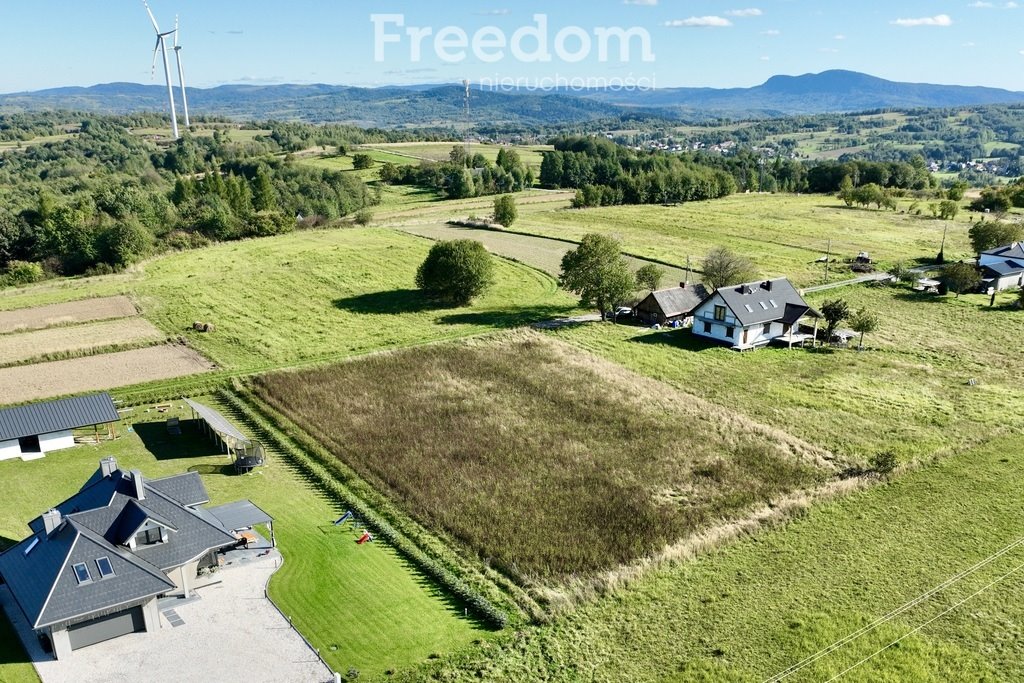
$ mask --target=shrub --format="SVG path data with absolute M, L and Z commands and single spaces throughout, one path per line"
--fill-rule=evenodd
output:
M 3 278 L 5 284 L 14 286 L 30 284 L 43 280 L 45 277 L 45 272 L 41 264 L 33 262 L 19 261 L 16 260 L 9 263 Z
M 635 279 L 638 289 L 646 289 L 651 291 L 655 291 L 659 289 L 666 272 L 664 269 L 654 264 L 647 264 L 639 269 L 635 275 Z
M 494 260 L 481 243 L 473 240 L 454 240 L 436 242 L 416 273 L 416 286 L 438 300 L 454 305 L 465 305 L 484 293 L 494 282 Z
M 887 475 L 893 472 L 899 463 L 896 454 L 890 451 L 885 451 L 874 454 L 869 460 L 869 465 L 870 469 L 880 475 Z
M 363 226 L 369 225 L 373 219 L 373 215 L 371 211 L 367 209 L 362 209 L 355 214 L 353 220 L 356 225 Z
M 353 155 L 353 167 L 357 170 L 365 170 L 371 168 L 375 162 L 369 154 L 361 153 Z

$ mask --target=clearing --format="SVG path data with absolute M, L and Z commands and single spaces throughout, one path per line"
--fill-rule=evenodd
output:
M 601 360 L 533 332 L 520 331 L 497 337 L 382 354 L 327 368 L 255 378 L 257 392 L 375 486 L 400 502 L 420 523 L 458 539 L 486 562 L 524 583 L 558 581 L 574 575 L 605 571 L 659 551 L 705 526 L 797 489 L 817 486 L 841 465 L 827 452 Z
M 110 297 L 95 298 L 15 310 L 0 311 L 0 334 L 36 329 L 42 329 L 53 326 L 138 316 L 138 312 L 132 301 L 123 295 Z
M 987 308 L 988 297 L 977 295 L 955 298 L 920 295 L 905 287 L 858 286 L 808 296 L 809 303 L 818 307 L 826 300 L 843 298 L 853 311 L 864 307 L 880 316 L 880 331 L 866 337 L 866 351 L 844 350 L 819 352 L 766 348 L 742 355 L 700 340 L 688 330 L 655 333 L 635 327 L 607 325 L 585 326 L 556 332 L 558 337 L 638 372 L 737 411 L 845 457 L 862 462 L 879 451 L 893 450 L 904 459 L 946 455 L 1004 434 L 1024 431 L 1024 394 L 1019 387 L 1024 371 L 1019 344 L 1024 311 L 1009 309 L 1012 293 L 999 300 L 1005 307 Z
M 833 196 L 739 195 L 717 200 L 668 206 L 623 206 L 581 210 L 560 209 L 522 212 L 515 230 L 539 235 L 576 241 L 592 231 L 619 237 L 626 251 L 636 255 L 682 265 L 691 257 L 695 268 L 712 248 L 722 245 L 754 261 L 764 277 L 788 277 L 800 287 L 824 281 L 824 265 L 815 262 L 827 253 L 830 239 L 833 259 L 853 259 L 862 251 L 869 252 L 872 258 L 887 264 L 901 259 L 912 265 L 920 259 L 935 259 L 946 231 L 945 258 L 950 261 L 972 257 L 968 236 L 970 214 L 951 222 L 899 213 L 849 208 Z M 843 279 L 841 272 L 833 268 L 832 279 Z
M 178 344 L 166 344 L 150 347 L 93 356 L 4 368 L 0 369 L 0 404 L 17 403 L 91 391 L 107 390 L 124 386 L 203 373 L 214 368 L 210 363 L 191 348 Z
M 95 470 L 101 457 L 114 455 L 122 468 L 137 468 L 152 478 L 190 471 L 199 471 L 215 505 L 241 499 L 250 499 L 275 518 L 274 528 L 285 563 L 269 582 L 270 595 L 337 672 L 358 669 L 365 678 L 380 679 L 388 669 L 409 669 L 425 661 L 433 654 L 462 649 L 478 638 L 489 638 L 489 632 L 462 616 L 462 607 L 453 604 L 385 542 L 356 546 L 353 527 L 334 527 L 332 523 L 344 512 L 333 499 L 328 498 L 289 461 L 271 449 L 267 465 L 248 476 L 239 476 L 214 444 L 200 434 L 187 407 L 176 402 L 168 412 L 159 414 L 144 405 L 125 415 L 118 429 L 119 439 L 97 446 L 85 445 L 34 462 L 0 461 L 0 481 L 4 482 L 5 505 L 0 506 L 0 546 L 27 535 L 27 522 L 47 507 L 72 495 Z M 6 641 L 0 640 L 0 681 L 36 681 L 21 652 L 5 650 Z M 216 398 L 205 396 L 195 398 L 225 413 L 243 432 L 253 432 Z M 182 418 L 182 436 L 168 436 L 164 420 L 173 416 Z M 264 650 L 249 658 L 258 671 L 260 660 L 275 654 Z M 0 616 L 0 633 L 6 633 L 7 621 Z
M 471 228 L 446 224 L 419 225 L 403 227 L 402 231 L 435 240 L 473 239 L 480 242 L 492 253 L 535 267 L 556 277 L 560 274 L 562 257 L 577 245 L 571 242 L 491 229 Z M 665 271 L 662 287 L 674 286 L 686 279 L 687 274 L 685 270 L 655 263 Z M 634 271 L 653 262 L 628 256 L 626 259 Z
M 161 340 L 166 336 L 150 323 L 140 318 L 128 319 L 117 319 L 101 322 L 39 330 L 14 334 L 0 335 L 0 365 L 11 365 L 55 355 L 88 352 L 118 345 L 142 344 Z
M 627 589 L 584 606 L 551 625 L 526 631 L 423 671 L 418 680 L 579 681 L 646 681 L 759 683 L 939 585 L 1020 538 L 1020 491 L 1024 483 L 1018 436 L 1011 436 L 833 502 L 815 504 L 805 515 L 776 530 L 762 532 L 697 559 L 654 571 Z M 787 683 L 808 683 L 828 680 L 934 617 L 935 622 L 843 677 L 843 681 L 863 683 L 910 681 L 929 683 L 1024 680 L 1024 643 L 1018 627 L 1024 620 L 1024 583 L 1019 572 L 992 586 L 945 616 L 940 614 L 1024 563 L 1024 545 L 1019 547 L 868 634 L 787 679 Z

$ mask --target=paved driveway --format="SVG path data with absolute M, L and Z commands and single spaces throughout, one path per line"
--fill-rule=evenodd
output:
M 34 651 L 30 652 L 43 683 L 173 683 L 202 680 L 245 683 L 320 683 L 334 680 L 330 672 L 264 596 L 264 586 L 278 565 L 275 553 L 270 556 L 221 570 L 213 577 L 221 582 L 196 590 L 201 599 L 172 606 L 179 619 L 172 619 L 178 626 L 172 626 L 165 612 L 161 614 L 161 628 L 158 632 L 129 635 L 77 651 L 65 661 L 54 661 L 43 654 L 33 638 Z M 22 618 L 19 630 L 27 627 Z

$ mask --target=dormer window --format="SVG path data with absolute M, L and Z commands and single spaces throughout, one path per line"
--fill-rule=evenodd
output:
M 134 540 L 136 546 L 144 546 L 167 542 L 167 530 L 163 527 L 158 525 L 154 525 L 144 529 L 135 535 Z
M 74 572 L 79 585 L 87 584 L 92 582 L 92 578 L 87 565 L 84 563 L 78 563 L 73 565 Z
M 114 571 L 111 563 L 108 557 L 101 557 L 96 560 L 96 563 L 101 579 L 105 579 L 114 576 Z

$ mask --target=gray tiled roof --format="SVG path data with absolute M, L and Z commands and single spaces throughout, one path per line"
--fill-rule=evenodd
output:
M 821 317 L 819 313 L 808 305 L 788 280 L 782 279 L 750 283 L 722 288 L 717 291 L 743 327 L 777 321 L 795 322 L 792 318 L 797 315 L 796 320 L 807 315 Z
M 9 408 L 0 409 L 0 441 L 14 440 L 24 437 L 45 434 L 118 421 L 120 418 L 109 394 L 103 393 Z
M 78 619 L 90 614 L 138 602 L 174 589 L 174 585 L 164 574 L 214 550 L 234 544 L 237 540 L 216 516 L 205 510 L 195 509 L 175 499 L 170 490 L 190 500 L 208 497 L 197 474 L 152 481 L 143 480 L 143 498 L 139 500 L 129 474 L 117 469 L 110 477 L 93 477 L 83 489 L 56 507 L 63 515 L 63 523 L 48 537 L 44 534 L 42 517 L 31 521 L 34 534 L 0 556 L 0 571 L 23 611 L 37 628 Z M 124 546 L 124 534 L 137 529 L 148 518 L 172 529 L 166 542 L 137 547 L 134 553 Z M 101 557 L 109 557 L 114 569 L 114 577 L 100 580 L 95 561 Z M 72 568 L 76 562 L 85 562 L 93 577 L 93 582 L 80 585 Z M 27 555 L 23 552 L 37 539 L 37 543 Z
M 653 304 L 659 308 L 664 316 L 669 318 L 686 315 L 693 311 L 708 295 L 706 288 L 700 284 L 652 292 L 645 300 L 638 304 L 638 308 L 646 310 Z
M 1020 242 L 1014 242 L 1014 243 L 983 252 L 983 255 L 1002 257 L 1010 259 L 1020 259 L 1024 260 L 1024 243 Z
M 189 472 L 160 479 L 146 480 L 147 487 L 152 488 L 160 492 L 183 505 L 194 506 L 208 503 L 210 499 L 200 476 L 195 472 Z
M 989 271 L 1001 277 L 1024 272 L 1024 262 L 1021 263 L 1011 260 L 995 263 L 984 267 L 984 270 Z

